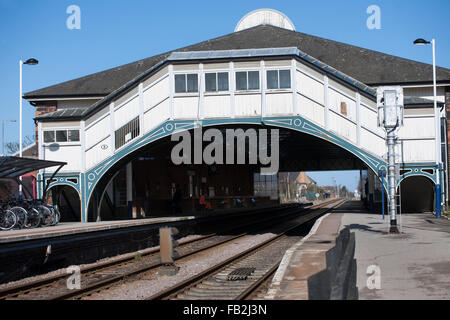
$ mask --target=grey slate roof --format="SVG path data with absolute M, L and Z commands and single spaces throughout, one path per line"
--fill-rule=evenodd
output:
M 84 118 L 99 109 L 119 95 L 135 85 L 160 66 L 167 62 L 186 61 L 198 61 L 224 59 L 275 57 L 287 56 L 296 57 L 311 64 L 342 81 L 346 82 L 352 86 L 354 86 L 370 96 L 375 97 L 376 91 L 372 88 L 348 76 L 301 51 L 295 47 L 289 47 L 287 48 L 275 48 L 253 49 L 198 51 L 178 52 L 171 53 L 169 57 L 132 80 L 99 101 L 87 108 L 77 108 L 63 109 L 47 114 L 40 115 L 35 119 L 44 120 L 51 120 L 56 119 L 60 120 Z
M 409 60 L 354 46 L 268 25 L 262 25 L 189 46 L 175 51 L 200 51 L 264 48 L 283 47 L 296 47 L 303 52 L 344 73 L 368 85 L 407 83 L 420 83 L 432 81 L 432 72 L 431 65 Z M 167 58 L 172 52 L 168 52 L 118 67 L 27 93 L 23 96 L 28 99 L 85 96 L 105 96 L 117 89 Z M 437 68 L 437 82 L 450 82 L 450 70 L 445 68 Z
M 434 101 L 432 100 L 419 97 L 405 96 L 404 99 L 404 104 L 407 105 L 413 106 L 416 105 L 433 105 L 434 103 Z M 444 105 L 443 104 L 443 103 L 438 101 L 438 106 Z

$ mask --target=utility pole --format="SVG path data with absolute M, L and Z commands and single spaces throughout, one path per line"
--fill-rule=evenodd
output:
M 5 131 L 5 122 L 16 122 L 16 120 L 1 120 L 2 124 L 2 156 L 5 156 L 5 145 L 4 141 Z

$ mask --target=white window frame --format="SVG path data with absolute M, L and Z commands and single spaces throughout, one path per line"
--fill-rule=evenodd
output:
M 71 127 L 73 128 L 67 127 L 63 127 L 61 128 L 42 128 L 42 145 L 45 146 L 49 146 L 54 144 L 65 145 L 81 145 L 81 128 L 79 127 Z M 56 131 L 78 131 L 79 133 L 79 141 L 75 141 L 57 142 L 56 139 Z M 53 131 L 55 134 L 55 141 L 53 142 L 44 142 L 44 133 L 49 131 Z M 68 134 L 67 132 L 67 136 L 68 138 Z
M 198 70 L 192 71 L 188 70 L 184 70 L 182 71 L 178 71 L 173 73 L 173 89 L 174 97 L 180 97 L 187 96 L 194 97 L 199 96 L 202 89 L 200 86 L 200 76 L 202 76 Z M 186 89 L 187 91 L 187 75 L 191 75 L 189 74 L 193 74 L 197 75 L 197 92 L 176 92 L 176 75 L 185 75 Z
M 294 89 L 293 90 L 292 75 L 292 68 L 286 67 L 267 67 L 269 68 L 265 68 L 265 86 L 266 92 L 270 93 L 273 92 L 281 92 L 292 93 Z M 268 74 L 267 76 L 268 71 L 278 71 L 278 88 L 274 89 L 269 89 L 268 86 Z M 289 71 L 290 73 L 290 88 L 280 88 L 280 71 Z
M 231 80 L 230 74 L 230 70 L 228 69 L 220 69 L 222 70 L 214 69 L 210 69 L 212 70 L 207 70 L 203 72 L 202 77 L 202 83 L 204 83 L 203 88 L 202 87 L 205 96 L 216 95 L 229 95 L 230 93 L 231 83 L 230 78 Z M 221 73 L 227 73 L 228 75 L 228 90 L 224 91 L 207 91 L 206 88 L 206 74 L 212 74 L 212 73 L 216 74 L 216 90 L 218 87 L 218 74 Z
M 261 93 L 261 72 L 260 68 L 247 68 L 243 69 L 235 69 L 234 72 L 235 72 L 234 76 L 235 76 L 235 80 L 236 82 L 237 77 L 236 74 L 239 72 L 246 72 L 247 74 L 247 89 L 249 85 L 249 80 L 248 73 L 251 72 L 258 72 L 259 84 L 259 89 L 255 89 L 239 90 L 238 90 L 235 82 L 235 91 L 238 94 Z

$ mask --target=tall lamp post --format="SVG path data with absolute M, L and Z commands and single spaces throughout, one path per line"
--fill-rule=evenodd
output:
M 5 156 L 5 146 L 4 142 L 5 128 L 5 122 L 16 122 L 16 120 L 1 120 L 2 124 L 2 156 Z
M 421 38 L 414 40 L 414 45 L 423 45 L 432 44 L 433 64 L 433 87 L 434 101 L 435 123 L 435 132 L 436 140 L 435 138 L 436 158 L 436 191 L 435 189 L 436 197 L 436 218 L 441 218 L 441 197 L 440 174 L 440 163 L 442 162 L 441 145 L 441 136 L 440 113 L 438 109 L 437 102 L 436 70 L 435 44 L 435 39 L 430 40 L 432 41 L 427 41 Z
M 35 58 L 31 58 L 23 62 L 21 59 L 19 63 L 20 69 L 20 93 L 19 97 L 20 113 L 20 118 L 19 123 L 20 121 L 19 130 L 20 130 L 19 137 L 20 138 L 19 143 L 19 156 L 22 157 L 23 148 L 22 145 L 22 139 L 23 141 L 22 134 L 22 70 L 23 64 L 30 65 L 36 65 L 39 63 L 38 60 L 34 59 Z M 19 199 L 23 199 L 22 189 L 22 185 L 20 182 L 19 187 Z M 20 177 L 20 181 L 22 181 L 22 177 Z

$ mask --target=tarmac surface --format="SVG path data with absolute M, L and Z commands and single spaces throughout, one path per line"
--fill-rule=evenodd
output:
M 389 234 L 389 215 L 383 220 L 381 215 L 369 213 L 362 209 L 360 202 L 350 202 L 333 212 L 342 214 L 341 229 L 347 226 L 355 233 L 356 243 L 355 257 L 357 261 L 357 283 L 360 300 L 442 300 L 450 298 L 450 221 L 446 218 L 436 219 L 433 214 L 403 214 L 399 220 L 401 232 L 400 234 Z

